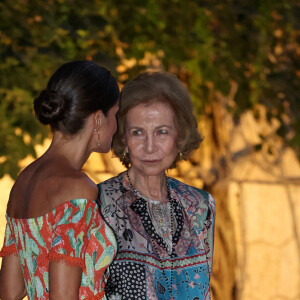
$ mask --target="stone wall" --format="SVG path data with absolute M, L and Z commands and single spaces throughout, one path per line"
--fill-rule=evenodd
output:
M 271 166 L 260 153 L 250 160 L 237 163 L 229 180 L 228 195 L 231 217 L 234 223 L 235 240 L 237 253 L 236 278 L 237 286 L 237 299 L 246 300 L 266 299 L 267 300 L 300 299 L 300 245 L 299 241 L 300 233 L 300 169 L 298 161 L 291 149 L 287 149 L 281 155 L 280 163 Z

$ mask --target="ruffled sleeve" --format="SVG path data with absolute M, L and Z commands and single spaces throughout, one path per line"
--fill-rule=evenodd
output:
M 90 232 L 94 225 L 97 213 L 97 203 L 91 200 L 81 199 L 73 200 L 66 203 L 63 208 L 55 213 L 55 224 L 53 228 L 53 231 L 50 250 L 48 256 L 50 260 L 63 261 L 69 265 L 78 266 L 85 270 L 85 266 L 84 259 L 86 250 L 90 237 Z
M 17 253 L 17 251 L 15 243 L 15 238 L 13 232 L 12 232 L 8 222 L 7 222 L 5 230 L 5 234 L 3 246 L 0 252 L 0 257 L 2 257 Z

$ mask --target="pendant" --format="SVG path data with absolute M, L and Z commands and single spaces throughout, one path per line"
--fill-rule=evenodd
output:
M 153 209 L 154 216 L 155 214 L 158 220 L 159 218 L 159 222 L 162 223 L 164 216 L 163 210 L 161 206 L 159 205 L 155 205 L 154 204 Z

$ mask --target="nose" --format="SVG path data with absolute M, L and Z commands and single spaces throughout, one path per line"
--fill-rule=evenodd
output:
M 152 135 L 147 135 L 146 139 L 145 140 L 145 149 L 147 153 L 152 153 L 155 149 L 155 141 Z

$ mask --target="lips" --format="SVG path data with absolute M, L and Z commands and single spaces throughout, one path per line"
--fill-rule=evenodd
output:
M 157 163 L 162 161 L 158 159 L 153 159 L 149 160 L 151 159 L 144 160 L 146 159 L 142 160 L 142 162 L 148 164 L 146 163 L 151 164 Z

